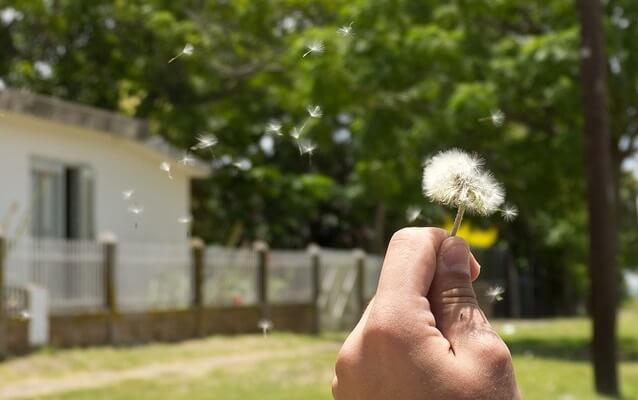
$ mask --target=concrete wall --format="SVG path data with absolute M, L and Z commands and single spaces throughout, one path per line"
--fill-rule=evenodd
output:
M 4 111 L 0 117 L 0 182 L 2 186 L 0 193 L 0 218 L 13 202 L 19 205 L 18 217 L 28 212 L 31 200 L 31 158 L 38 157 L 73 164 L 82 164 L 92 166 L 95 174 L 95 230 L 97 234 L 107 231 L 115 233 L 119 239 L 150 242 L 166 242 L 187 239 L 187 226 L 177 223 L 177 218 L 189 214 L 190 206 L 190 176 L 193 172 L 171 159 L 174 180 L 168 180 L 166 173 L 159 169 L 160 164 L 167 157 L 141 143 L 119 136 L 21 114 Z M 136 230 L 131 214 L 127 212 L 127 204 L 122 198 L 121 192 L 128 189 L 135 189 L 135 199 L 146 209 L 139 219 L 139 226 Z M 14 227 L 18 218 L 14 218 Z

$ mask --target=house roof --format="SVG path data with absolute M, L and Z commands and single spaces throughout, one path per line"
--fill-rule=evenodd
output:
M 183 156 L 183 151 L 173 146 L 158 135 L 151 132 L 147 121 L 129 117 L 121 114 L 77 103 L 67 101 L 50 96 L 35 94 L 23 89 L 8 89 L 0 91 L 0 109 L 33 116 L 57 122 L 86 128 L 137 142 L 173 160 L 178 160 Z M 194 176 L 203 177 L 211 173 L 211 167 L 201 160 L 196 160 L 189 166 L 182 166 Z

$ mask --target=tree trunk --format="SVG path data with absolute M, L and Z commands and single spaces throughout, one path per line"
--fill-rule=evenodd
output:
M 591 310 L 593 321 L 593 362 L 596 390 L 600 393 L 619 396 L 617 369 L 616 320 L 617 296 L 616 264 L 615 263 L 617 238 L 615 212 L 616 207 L 614 182 L 611 157 L 612 153 L 607 98 L 607 63 L 604 42 L 602 4 L 600 0 L 578 0 L 581 23 L 581 72 L 585 129 L 585 169 L 587 180 L 587 188 L 589 223 L 589 239 L 591 291 Z

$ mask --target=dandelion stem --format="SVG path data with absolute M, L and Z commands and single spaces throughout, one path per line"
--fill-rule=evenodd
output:
M 462 204 L 458 208 L 457 212 L 453 226 L 450 233 L 450 237 L 456 236 L 456 234 L 460 226 L 463 219 L 464 214 L 466 206 Z

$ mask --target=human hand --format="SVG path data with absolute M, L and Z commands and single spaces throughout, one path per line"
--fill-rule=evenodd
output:
M 433 228 L 405 228 L 394 234 L 388 247 L 376 295 L 367 308 L 358 324 L 347 338 L 338 355 L 332 389 L 335 400 L 379 400 L 520 399 L 515 379 L 510 352 L 505 344 L 491 327 L 478 305 L 471 282 L 479 276 L 480 268 L 463 239 L 452 237 L 444 230 Z

